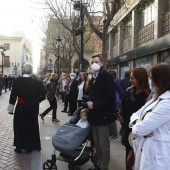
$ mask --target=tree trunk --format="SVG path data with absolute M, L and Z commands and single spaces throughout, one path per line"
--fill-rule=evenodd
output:
M 105 25 L 103 28 L 102 44 L 102 56 L 104 64 L 104 68 L 107 69 L 107 65 L 108 53 L 108 40 L 109 40 L 107 31 L 108 31 L 107 27 Z

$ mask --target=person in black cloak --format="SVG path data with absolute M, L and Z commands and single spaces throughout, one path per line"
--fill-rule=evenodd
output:
M 42 83 L 39 81 L 30 77 L 30 75 L 32 72 L 33 68 L 31 64 L 27 63 L 23 65 L 23 77 L 18 78 L 14 80 L 7 110 L 9 114 L 13 114 L 14 112 L 14 122 L 13 120 L 14 126 L 13 124 L 14 130 L 14 140 L 15 152 L 20 153 L 24 150 L 28 153 L 32 152 L 34 150 L 41 150 L 40 138 L 39 131 L 38 118 L 39 108 L 40 96 L 42 95 L 46 95 L 46 91 Z M 16 101 L 17 99 L 17 103 L 15 109 L 14 108 Z

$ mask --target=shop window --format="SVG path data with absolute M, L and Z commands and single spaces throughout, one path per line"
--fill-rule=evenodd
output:
M 142 67 L 146 69 L 147 70 L 152 64 L 153 66 L 153 56 L 146 56 L 148 57 L 143 57 L 135 60 L 135 67 Z
M 144 9 L 142 12 L 142 17 L 141 21 L 142 23 L 141 24 L 142 28 L 149 24 L 153 21 L 154 21 L 155 15 L 155 4 L 154 3 Z
M 162 63 L 166 63 L 170 64 L 170 51 L 163 51 L 165 52 L 161 52 L 159 56 L 161 56 L 159 58 L 159 62 Z
M 120 66 L 120 79 L 123 79 L 125 77 L 125 73 L 126 71 L 130 71 L 131 70 L 131 66 L 130 62 L 123 62 L 125 63 L 121 63 Z

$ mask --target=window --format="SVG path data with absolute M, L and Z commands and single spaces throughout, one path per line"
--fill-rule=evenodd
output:
M 115 32 L 113 36 L 113 46 L 119 45 L 118 44 L 118 32 Z
M 126 39 L 130 37 L 131 37 L 132 33 L 132 21 L 130 21 L 132 20 L 128 21 L 125 23 L 124 32 L 124 38 Z
M 9 59 L 11 58 L 8 56 L 4 56 L 4 66 L 10 65 Z
M 155 4 L 153 4 L 151 5 L 145 8 L 147 9 L 143 10 L 142 14 L 142 18 L 143 18 L 142 20 L 143 24 L 142 22 L 142 27 L 144 27 L 149 24 L 153 21 L 154 21 L 155 15 Z
M 4 45 L 3 46 L 7 49 L 5 50 L 10 50 L 10 44 L 8 43 L 4 43 Z

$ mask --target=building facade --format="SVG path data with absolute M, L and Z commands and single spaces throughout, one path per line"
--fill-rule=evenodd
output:
M 3 70 L 3 75 L 10 75 L 15 76 L 22 75 L 22 66 L 27 62 L 32 64 L 33 63 L 32 58 L 32 47 L 30 42 L 22 36 L 20 37 L 16 37 L 0 36 L 0 45 L 4 46 L 6 50 L 4 56 L 2 56 L 0 53 L 0 71 L 2 74 L 2 68 Z M 3 57 L 3 59 L 1 58 Z M 3 61 L 3 64 L 2 62 Z
M 170 63 L 170 0 L 152 0 L 148 1 L 144 0 L 145 1 L 135 0 L 129 0 L 128 4 L 124 3 L 121 8 L 115 16 L 111 24 L 115 26 L 109 29 L 109 54 L 108 69 L 112 69 L 116 70 L 120 79 L 124 78 L 124 73 L 130 70 L 135 67 L 142 67 L 148 69 L 151 65 L 164 62 Z

